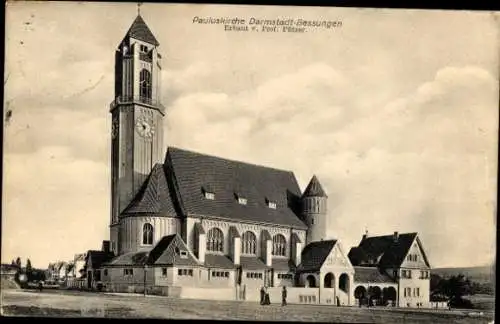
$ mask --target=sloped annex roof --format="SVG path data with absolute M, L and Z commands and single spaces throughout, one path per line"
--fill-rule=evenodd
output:
M 402 263 L 417 236 L 417 233 L 405 233 L 399 234 L 396 241 L 393 234 L 389 235 L 370 237 L 364 238 L 357 247 L 353 247 L 349 252 L 348 256 L 354 266 L 358 266 L 366 264 L 374 264 L 383 267 L 399 267 Z
M 354 276 L 354 281 L 357 283 L 395 283 L 395 281 L 388 275 L 384 273 L 377 267 L 361 267 L 357 266 L 354 267 L 355 271 Z
M 157 46 L 159 45 L 159 43 L 145 22 L 140 14 L 136 18 L 127 32 L 125 37 L 131 37 L 148 43 Z
M 265 270 L 270 268 L 259 258 L 260 257 L 255 256 L 240 256 L 240 263 L 241 267 L 245 270 Z
M 171 147 L 169 146 L 165 163 L 171 166 L 177 187 L 175 188 L 184 211 L 188 215 L 202 215 L 222 219 L 274 224 L 306 229 L 306 225 L 301 221 L 295 212 L 301 195 L 295 176 L 292 172 L 226 159 Z M 209 186 L 215 195 L 215 200 L 205 199 L 203 189 Z M 236 198 L 237 194 L 242 195 L 247 199 L 246 205 L 239 204 Z M 277 205 L 276 210 L 267 206 L 266 199 L 272 199 Z
M 337 242 L 337 240 L 323 240 L 309 243 L 302 252 L 301 259 L 301 263 L 297 269 L 299 272 L 312 271 L 319 271 L 321 267 L 330 253 Z
M 102 265 L 105 266 L 144 266 L 146 261 L 148 257 L 148 254 L 150 250 L 146 250 L 142 251 L 136 252 L 131 252 L 120 255 L 114 258 L 108 262 Z
M 304 191 L 302 197 L 327 197 L 327 196 L 320 183 L 315 174 L 313 176 L 308 185 Z
M 177 216 L 177 215 L 169 190 L 164 168 L 163 165 L 158 163 L 154 165 L 154 167 L 136 196 L 126 209 L 122 212 L 121 216 L 129 216 L 146 213 L 149 214 L 157 214 L 163 216 L 167 215 L 172 216 Z
M 206 254 L 205 257 L 205 261 L 204 265 L 209 268 L 231 269 L 236 268 L 236 267 L 232 261 L 226 256 L 221 254 Z
M 292 260 L 291 260 L 287 258 L 272 258 L 272 267 L 274 270 L 283 271 L 292 271 L 296 268 Z

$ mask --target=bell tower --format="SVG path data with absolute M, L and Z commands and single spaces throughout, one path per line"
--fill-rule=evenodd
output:
M 115 89 L 114 99 L 110 106 L 110 112 L 112 116 L 111 135 L 111 208 L 110 231 L 111 250 L 118 254 L 121 250 L 118 245 L 119 239 L 119 216 L 135 197 L 155 163 L 161 163 L 164 157 L 163 134 L 163 118 L 166 112 L 161 102 L 161 56 L 158 50 L 159 44 L 139 13 L 116 50 L 115 55 Z
M 308 227 L 306 238 L 306 244 L 317 241 L 320 241 L 328 238 L 327 232 L 328 234 L 329 224 L 327 214 L 327 201 L 328 197 L 322 187 L 317 177 L 314 175 L 310 181 L 303 194 L 301 199 L 302 203 L 302 213 L 303 219 Z

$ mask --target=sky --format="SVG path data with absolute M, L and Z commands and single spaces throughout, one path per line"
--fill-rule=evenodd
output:
M 302 190 L 314 174 L 318 177 L 328 195 L 329 235 L 342 241 L 346 248 L 357 245 L 366 229 L 370 236 L 417 231 L 433 267 L 486 265 L 494 261 L 496 236 L 496 196 L 499 95 L 499 16 L 488 12 L 403 10 L 383 9 L 161 4 L 143 4 L 141 14 L 159 42 L 162 55 L 162 98 L 167 110 L 165 125 L 165 145 L 293 171 Z M 75 253 L 101 248 L 102 240 L 109 239 L 110 199 L 110 148 L 111 120 L 108 106 L 114 98 L 114 52 L 138 13 L 135 3 L 20 2 L 6 5 L 5 110 L 13 113 L 4 126 L 2 238 L 2 262 L 29 257 L 34 267 L 46 267 L 50 261 L 71 260 Z M 342 21 L 341 28 L 309 28 L 303 33 L 226 32 L 221 25 L 193 24 L 193 17 L 283 18 Z

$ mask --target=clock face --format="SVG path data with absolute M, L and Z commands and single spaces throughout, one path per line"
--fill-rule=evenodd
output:
M 136 129 L 139 135 L 146 139 L 147 140 L 152 140 L 153 136 L 155 132 L 155 129 L 152 115 L 146 114 L 144 114 L 137 118 L 136 123 Z

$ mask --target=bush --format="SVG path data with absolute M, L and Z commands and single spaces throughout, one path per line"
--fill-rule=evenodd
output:
M 450 306 L 454 308 L 472 309 L 473 308 L 473 304 L 470 300 L 462 298 L 455 298 L 450 301 Z

